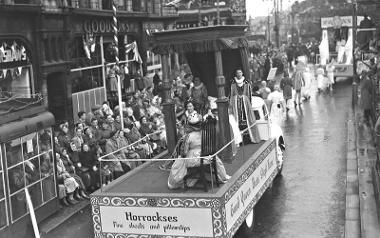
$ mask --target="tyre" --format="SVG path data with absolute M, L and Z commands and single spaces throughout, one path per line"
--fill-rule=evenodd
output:
M 285 154 L 284 156 L 285 150 L 285 145 L 282 138 L 281 137 L 280 141 L 279 145 L 278 145 L 281 152 L 282 160 L 282 162 L 278 169 L 278 174 L 277 172 L 276 178 L 278 178 L 282 176 L 283 163 L 285 159 Z
M 253 208 L 246 218 L 244 222 L 242 223 L 237 232 L 237 234 L 241 235 L 244 237 L 250 237 L 254 230 L 255 218 L 255 209 Z

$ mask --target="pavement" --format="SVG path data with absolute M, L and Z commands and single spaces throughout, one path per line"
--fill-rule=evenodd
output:
M 359 237 L 366 238 L 376 238 L 380 237 L 380 226 L 379 219 L 380 207 L 378 207 L 378 197 L 375 191 L 378 184 L 379 178 L 375 170 L 375 163 L 377 159 L 377 152 L 373 138 L 373 128 L 372 123 L 365 123 L 363 117 L 363 112 L 358 105 L 354 105 L 353 110 L 355 115 L 353 125 L 353 137 L 355 140 L 348 142 L 349 152 L 347 159 L 347 165 L 350 165 L 350 169 L 347 173 L 347 199 L 346 222 L 345 237 L 350 238 L 355 238 Z

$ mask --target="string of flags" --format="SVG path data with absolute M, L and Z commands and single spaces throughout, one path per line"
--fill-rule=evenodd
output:
M 88 35 L 83 36 L 83 47 L 85 54 L 88 59 L 91 59 L 91 54 L 95 52 L 96 43 L 96 39 L 95 38 L 92 34 L 88 34 Z M 128 54 L 129 52 L 133 52 L 133 61 L 135 61 L 140 64 L 143 62 L 139 52 L 137 42 L 135 41 L 129 44 L 125 44 L 125 53 Z
M 0 74 L 0 79 L 4 79 L 8 76 L 10 75 L 13 78 L 19 77 L 22 73 L 22 68 L 24 67 L 15 67 L 17 68 L 13 68 L 1 69 Z
M 87 34 L 89 35 L 83 36 L 83 45 L 86 56 L 89 59 L 91 59 L 91 53 L 94 53 L 95 51 L 96 41 L 95 36 L 94 38 L 92 34 Z

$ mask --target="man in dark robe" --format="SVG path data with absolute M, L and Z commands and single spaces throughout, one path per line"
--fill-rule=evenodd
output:
M 252 90 L 251 86 L 245 79 L 243 75 L 242 70 L 238 69 L 236 72 L 236 77 L 234 77 L 234 81 L 231 85 L 230 104 L 232 112 L 238 123 L 240 131 L 247 129 L 247 132 L 252 143 L 260 143 L 260 137 L 258 131 L 257 126 L 252 126 L 256 121 L 252 108 L 251 104 Z

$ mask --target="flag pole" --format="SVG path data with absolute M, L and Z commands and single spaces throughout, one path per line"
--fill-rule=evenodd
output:
M 117 11 L 117 0 L 113 0 L 112 2 L 113 18 L 112 24 L 114 36 L 114 41 L 115 57 L 115 61 L 116 69 L 120 70 L 119 69 L 119 62 L 118 33 Z M 122 131 L 124 128 L 124 119 L 123 114 L 122 99 L 121 80 L 120 75 L 119 77 L 119 72 L 115 72 L 115 76 L 117 77 L 118 85 L 118 100 L 121 126 Z

